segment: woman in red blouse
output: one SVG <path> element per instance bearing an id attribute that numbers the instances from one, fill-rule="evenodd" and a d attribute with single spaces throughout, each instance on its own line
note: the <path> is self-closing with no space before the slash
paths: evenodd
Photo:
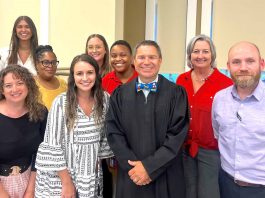
<path id="1" fill-rule="evenodd" d="M 184 145 L 184 155 L 183 160 L 184 166 L 187 198 L 220 198 L 218 180 L 218 174 L 220 165 L 220 161 L 217 141 L 214 137 L 211 121 L 211 109 L 214 96 L 218 91 L 232 85 L 232 80 L 218 71 L 215 66 L 216 52 L 214 44 L 208 36 L 203 35 L 199 35 L 193 38 L 192 38 L 187 48 L 187 57 L 188 65 L 191 69 L 191 70 L 180 75 L 177 80 L 176 84 L 181 85 L 186 89 L 190 107 L 190 127 L 188 137 Z"/>
<path id="2" fill-rule="evenodd" d="M 114 71 L 111 72 L 106 75 L 102 80 L 102 88 L 110 94 L 119 86 L 125 83 L 129 82 L 138 76 L 137 72 L 135 70 L 133 65 L 132 64 L 132 50 L 129 43 L 127 41 L 123 40 L 118 40 L 113 43 L 110 49 L 110 63 Z"/>

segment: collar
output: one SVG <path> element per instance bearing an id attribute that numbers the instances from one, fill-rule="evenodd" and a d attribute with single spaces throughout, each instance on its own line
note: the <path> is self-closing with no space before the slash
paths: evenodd
<path id="1" fill-rule="evenodd" d="M 159 82 L 158 81 L 158 75 L 157 75 L 155 80 L 154 80 L 150 82 L 147 83 Z M 140 83 L 145 83 L 143 82 L 142 82 L 139 76 L 138 77 L 138 82 Z"/>
<path id="2" fill-rule="evenodd" d="M 256 100 L 261 101 L 265 96 L 264 97 L 265 91 L 265 85 L 260 79 L 259 82 L 257 86 L 252 93 L 248 96 L 246 97 L 249 98 L 254 97 Z M 239 94 L 238 96 L 237 90 L 235 84 L 234 84 L 231 91 L 232 96 L 238 99 L 240 99 Z"/>

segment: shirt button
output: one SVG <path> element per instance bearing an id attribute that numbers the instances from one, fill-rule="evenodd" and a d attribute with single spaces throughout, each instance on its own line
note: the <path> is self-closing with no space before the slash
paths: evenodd
<path id="1" fill-rule="evenodd" d="M 192 118 L 189 119 L 192 120 Z"/>
<path id="2" fill-rule="evenodd" d="M 191 108 L 194 106 L 190 105 L 190 109 Z"/>

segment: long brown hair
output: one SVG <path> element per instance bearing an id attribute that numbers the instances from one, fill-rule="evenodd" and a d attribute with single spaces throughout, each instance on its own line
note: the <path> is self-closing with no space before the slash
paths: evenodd
<path id="1" fill-rule="evenodd" d="M 102 35 L 98 34 L 92 34 L 87 38 L 85 52 L 86 54 L 88 51 L 88 43 L 90 40 L 91 39 L 96 37 L 96 38 L 100 39 L 103 43 L 106 53 L 105 53 L 103 61 L 103 65 L 102 66 L 99 65 L 100 68 L 101 66 L 101 73 L 101 77 L 103 77 L 112 70 L 111 69 L 111 68 L 109 64 L 109 48 L 105 38 Z"/>
<path id="2" fill-rule="evenodd" d="M 36 84 L 33 75 L 25 68 L 18 65 L 9 65 L 0 72 L 0 100 L 6 99 L 5 98 L 4 94 L 3 96 L 3 91 L 4 79 L 7 74 L 11 73 L 18 79 L 22 80 L 25 84 L 28 90 L 28 94 L 26 97 L 25 101 L 25 105 L 29 112 L 29 119 L 30 121 L 34 121 L 43 120 L 45 115 L 45 112 L 44 114 L 46 108 L 39 102 L 41 97 L 38 86 Z"/>
<path id="3" fill-rule="evenodd" d="M 68 88 L 66 94 L 67 101 L 66 108 L 66 123 L 68 130 L 69 130 L 73 129 L 75 120 L 76 118 L 78 102 L 77 99 L 77 88 L 75 85 L 74 72 L 74 68 L 77 63 L 82 61 L 88 63 L 94 67 L 96 75 L 96 78 L 95 83 L 91 91 L 92 96 L 95 100 L 95 119 L 96 123 L 99 123 L 103 115 L 103 111 L 105 100 L 104 94 L 103 90 L 101 86 L 101 77 L 99 73 L 99 67 L 97 63 L 94 58 L 89 55 L 85 54 L 81 54 L 81 55 L 76 56 L 72 61 L 70 68 L 70 73 L 68 79 Z"/>
<path id="4" fill-rule="evenodd" d="M 31 30 L 32 34 L 32 36 L 30 40 L 30 46 L 31 54 L 33 58 L 34 63 L 36 62 L 35 53 L 35 51 L 38 45 L 38 37 L 36 28 L 34 23 L 30 17 L 26 16 L 21 16 L 17 18 L 14 24 L 12 32 L 11 39 L 9 47 L 9 52 L 8 65 L 11 64 L 17 64 L 18 60 L 17 55 L 19 47 L 19 38 L 17 37 L 16 28 L 19 22 L 23 20 L 28 24 Z"/>

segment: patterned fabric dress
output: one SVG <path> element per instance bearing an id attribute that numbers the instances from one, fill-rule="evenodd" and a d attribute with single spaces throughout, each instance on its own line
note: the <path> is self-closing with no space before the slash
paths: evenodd
<path id="1" fill-rule="evenodd" d="M 94 115 L 93 111 L 88 117 L 78 105 L 77 111 L 77 118 L 72 131 L 68 131 L 66 127 L 65 107 L 66 105 L 66 94 L 64 93 L 56 98 L 49 113 L 46 128 L 44 142 L 40 145 L 37 156 L 36 163 L 37 172 L 35 194 L 36 197 L 53 197 L 51 198 L 61 197 L 61 192 L 62 184 L 57 172 L 61 170 L 68 169 L 80 198 L 85 197 L 87 198 L 102 197 L 102 174 L 99 159 L 108 158 L 114 155 L 113 154 L 108 145 L 104 129 L 104 122 L 109 96 L 105 93 L 106 102 L 104 110 L 104 116 L 101 123 L 96 125 L 94 119 Z"/>

